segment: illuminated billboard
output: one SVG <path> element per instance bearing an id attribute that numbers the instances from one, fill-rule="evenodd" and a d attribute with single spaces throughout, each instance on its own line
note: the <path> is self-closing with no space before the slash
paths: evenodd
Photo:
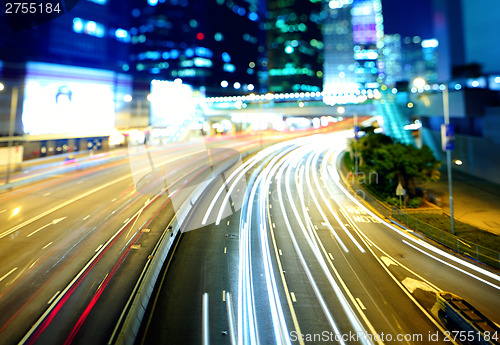
<path id="1" fill-rule="evenodd" d="M 158 80 L 153 80 L 151 84 L 151 94 L 150 98 L 151 104 L 151 122 L 154 127 L 181 126 L 195 114 L 196 108 L 196 100 L 194 96 L 193 88 L 189 85 L 183 83 L 179 80 L 173 82 Z"/>
<path id="2" fill-rule="evenodd" d="M 124 92 L 131 89 L 131 81 L 111 71 L 35 62 L 28 62 L 27 66 L 25 82 L 22 118 L 25 132 L 33 135 L 44 134 L 59 134 L 66 133 L 86 135 L 109 135 L 114 128 L 115 112 L 121 105 L 114 103 L 116 91 Z"/>

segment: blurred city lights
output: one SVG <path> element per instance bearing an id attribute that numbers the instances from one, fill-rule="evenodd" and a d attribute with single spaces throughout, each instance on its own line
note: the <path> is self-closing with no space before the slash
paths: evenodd
<path id="1" fill-rule="evenodd" d="M 426 81 L 422 78 L 417 78 L 413 81 L 413 85 L 418 89 L 422 89 L 426 85 Z"/>

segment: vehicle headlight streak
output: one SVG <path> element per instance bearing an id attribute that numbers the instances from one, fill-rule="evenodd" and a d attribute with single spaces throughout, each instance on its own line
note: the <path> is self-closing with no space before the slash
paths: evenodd
<path id="1" fill-rule="evenodd" d="M 331 157 L 331 164 L 327 169 L 330 176 L 339 189 L 358 206 L 362 208 L 365 212 L 377 220 L 409 241 L 419 245 L 435 253 L 470 269 L 476 272 L 484 275 L 496 281 L 500 282 L 500 276 L 494 273 L 472 264 L 462 259 L 456 257 L 428 243 L 416 239 L 412 236 L 390 224 L 381 218 L 369 209 L 354 197 L 344 188 L 340 182 L 340 176 L 336 170 L 335 165 L 334 165 L 339 155 L 346 147 L 345 143 L 338 148 Z M 477 276 L 470 274 L 468 274 L 478 280 L 483 282 L 499 290 L 500 290 L 500 287 L 490 282 L 488 282 Z M 461 271 L 458 267 L 452 266 L 455 269 Z"/>
<path id="2" fill-rule="evenodd" d="M 256 177 L 252 176 L 254 183 L 250 192 L 245 194 L 240 221 L 239 260 L 238 295 L 238 345 L 259 344 L 255 310 L 255 303 L 253 291 L 250 231 L 252 223 L 252 210 L 257 190 L 261 185 L 263 180 L 271 179 L 261 172 Z M 271 263 L 269 249 L 263 252 L 266 281 L 276 339 L 278 344 L 290 344 L 287 329 Z M 260 152 L 252 164 L 254 165 L 270 155 L 289 146 L 293 146 L 294 141 L 278 144 Z M 239 174 L 231 187 L 237 184 L 247 170 Z M 230 188 L 227 194 L 227 200 L 235 188 Z M 263 198 L 261 193 L 260 205 L 262 201 L 266 202 L 265 193 Z M 278 157 L 288 153 L 289 149 L 281 153 Z M 258 217 L 262 217 L 266 213 L 258 212 Z M 221 211 L 225 206 L 225 202 L 223 202 L 220 209 Z M 261 220 L 261 224 L 266 222 Z"/>
<path id="3" fill-rule="evenodd" d="M 290 186 L 290 177 L 291 171 L 290 166 L 292 166 L 293 158 L 289 158 L 285 164 L 278 173 L 278 189 L 279 201 L 284 220 L 292 241 L 293 245 L 305 272 L 316 295 L 326 317 L 336 335 L 338 335 L 340 344 L 345 344 L 343 340 L 340 332 L 322 296 L 305 260 L 295 237 L 293 233 L 283 201 L 282 180 L 283 174 L 286 167 L 285 184 L 287 196 L 301 230 L 307 241 L 317 260 L 339 300 L 354 329 L 362 334 L 366 334 L 366 332 L 351 308 L 331 274 L 320 252 L 314 247 L 318 248 L 312 243 L 312 239 L 308 235 L 303 223 L 300 217 L 292 197 Z M 368 339 L 363 339 L 363 344 L 371 344 Z"/>
<path id="4" fill-rule="evenodd" d="M 319 182 L 317 171 L 316 169 L 312 169 L 313 171 L 313 177 L 319 193 L 324 203 L 327 207 L 330 212 L 334 217 L 340 226 L 348 236 L 351 240 L 362 253 L 365 253 L 365 251 L 358 242 L 352 235 L 345 226 L 337 214 L 333 209 L 330 202 L 326 197 L 323 191 Z M 317 161 L 321 152 L 321 151 L 316 150 L 312 164 L 313 164 L 313 168 L 317 166 Z M 312 192 L 312 187 L 310 182 L 310 178 L 308 178 L 308 186 Z M 308 174 L 309 176 L 309 169 Z"/>
<path id="5" fill-rule="evenodd" d="M 267 206 L 269 187 L 272 179 L 278 168 L 285 162 L 281 161 L 279 164 L 275 164 L 292 149 L 288 149 L 275 157 L 273 159 L 261 175 L 264 176 L 265 182 L 260 184 L 259 201 L 259 211 L 258 215 L 260 226 L 260 240 L 263 253 L 264 264 L 266 277 L 267 289 L 272 312 L 273 322 L 277 344 L 291 344 L 291 343 L 281 303 L 274 273 L 269 246 L 267 223 Z"/>

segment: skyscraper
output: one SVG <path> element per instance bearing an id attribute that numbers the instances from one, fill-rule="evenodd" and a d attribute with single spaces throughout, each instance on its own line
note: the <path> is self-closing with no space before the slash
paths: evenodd
<path id="1" fill-rule="evenodd" d="M 131 42 L 133 46 L 132 69 L 148 84 L 152 78 L 171 80 L 178 78 L 196 87 L 205 87 L 208 95 L 229 94 L 251 91 L 259 88 L 259 73 L 264 50 L 263 33 L 258 24 L 263 15 L 263 9 L 259 1 L 232 1 L 219 0 L 211 2 L 188 0 L 159 1 L 150 0 L 146 3 L 138 2 L 132 11 L 133 25 L 130 31 L 132 35 Z"/>
<path id="2" fill-rule="evenodd" d="M 325 60 L 324 65 L 324 84 L 323 88 L 326 94 L 336 94 L 350 92 L 354 92 L 359 89 L 357 77 L 355 70 L 356 69 L 353 49 L 354 43 L 353 44 L 352 7 L 352 0 L 341 1 L 343 2 L 333 1 L 329 2 L 324 11 L 328 14 L 323 25 L 323 38 L 325 46 L 324 53 Z"/>
<path id="3" fill-rule="evenodd" d="M 384 63 L 381 57 L 381 50 L 383 46 L 383 23 L 380 0 L 331 0 L 325 9 L 326 17 L 323 27 L 323 32 L 325 48 L 324 83 L 324 89 L 327 94 L 335 95 L 340 94 L 353 94 L 360 89 L 378 88 L 385 77 L 384 70 Z"/>
<path id="4" fill-rule="evenodd" d="M 355 72 L 358 76 L 357 80 L 362 88 L 378 88 L 385 76 L 384 71 L 384 64 L 380 54 L 381 49 L 383 46 L 383 37 L 384 33 L 383 24 L 382 8 L 380 0 L 354 0 L 352 6 L 351 12 L 352 16 L 354 52 L 354 58 L 356 61 L 356 67 Z"/>
<path id="5" fill-rule="evenodd" d="M 273 92 L 320 91 L 322 87 L 323 65 L 323 50 L 324 46 L 321 31 L 321 23 L 326 17 L 326 13 L 322 11 L 322 1 L 288 0 L 268 0 L 267 17 L 265 26 L 267 34 L 267 49 L 268 91 Z"/>

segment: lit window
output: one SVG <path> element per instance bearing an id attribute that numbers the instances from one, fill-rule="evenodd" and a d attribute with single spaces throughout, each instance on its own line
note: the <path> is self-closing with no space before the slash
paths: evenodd
<path id="1" fill-rule="evenodd" d="M 103 38 L 105 33 L 105 28 L 103 24 L 97 23 L 93 21 L 87 21 L 80 18 L 74 18 L 73 21 L 73 31 L 76 33 L 82 33 L 96 37 Z"/>
<path id="2" fill-rule="evenodd" d="M 235 65 L 229 63 L 225 63 L 223 66 L 223 70 L 227 72 L 234 73 L 236 69 L 235 66 Z"/>
<path id="3" fill-rule="evenodd" d="M 259 17 L 257 13 L 253 12 L 251 12 L 248 14 L 248 18 L 252 21 L 257 21 Z"/>
<path id="4" fill-rule="evenodd" d="M 231 62 L 231 58 L 229 54 L 227 52 L 223 52 L 222 54 L 222 58 L 224 62 L 228 63 Z"/>
<path id="5" fill-rule="evenodd" d="M 120 28 L 115 30 L 115 36 L 117 40 L 123 42 L 127 43 L 130 42 L 130 36 L 128 32 L 128 31 L 125 30 Z"/>
<path id="6" fill-rule="evenodd" d="M 81 33 L 83 32 L 84 24 L 81 18 L 74 18 L 73 21 L 73 31 L 76 33 Z"/>
<path id="7" fill-rule="evenodd" d="M 147 0 L 148 4 L 151 6 L 156 6 L 158 4 L 158 0 Z"/>
<path id="8" fill-rule="evenodd" d="M 214 35 L 214 39 L 219 42 L 223 40 L 224 38 L 222 33 L 219 32 Z"/>

